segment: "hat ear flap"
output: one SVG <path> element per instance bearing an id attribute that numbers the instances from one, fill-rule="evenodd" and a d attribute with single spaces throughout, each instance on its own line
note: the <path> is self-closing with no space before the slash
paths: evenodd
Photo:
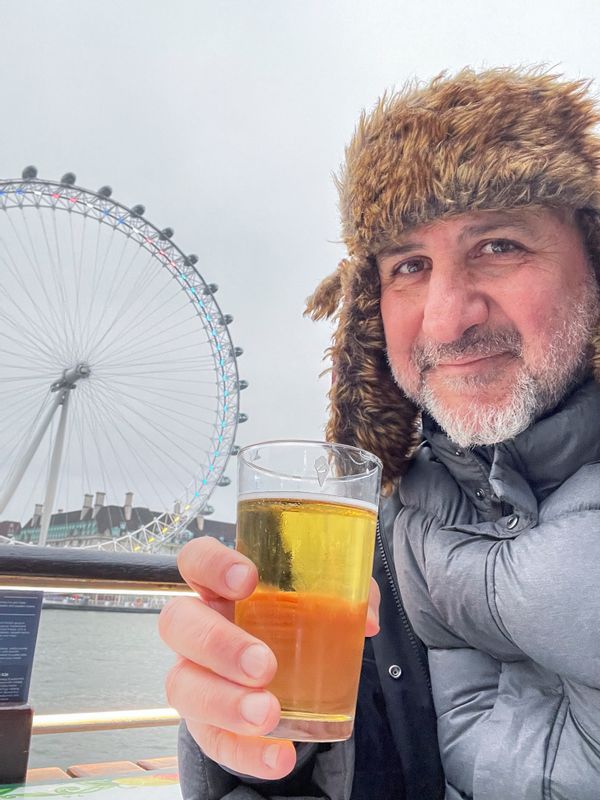
<path id="1" fill-rule="evenodd" d="M 389 491 L 393 480 L 403 474 L 418 440 L 418 411 L 396 385 L 387 362 L 385 340 L 379 305 L 379 279 L 376 266 L 368 260 L 356 260 L 345 264 L 344 280 L 345 288 L 343 303 L 339 311 L 338 323 L 329 352 L 335 377 L 329 393 L 330 413 L 326 433 L 327 440 L 361 447 L 377 455 L 383 461 L 383 487 Z"/>
<path id="2" fill-rule="evenodd" d="M 317 287 L 311 296 L 307 298 L 304 316 L 309 316 L 315 321 L 334 316 L 342 299 L 343 287 L 342 279 L 343 269 L 349 264 L 345 259 L 340 262 L 336 271 L 324 279 Z"/>
<path id="3" fill-rule="evenodd" d="M 600 320 L 598 323 L 592 339 L 593 352 L 592 363 L 594 377 L 596 382 L 600 383 Z"/>
<path id="4" fill-rule="evenodd" d="M 575 211 L 575 220 L 583 238 L 583 242 L 598 286 L 600 295 L 600 214 L 593 208 L 582 208 Z M 600 316 L 592 336 L 592 367 L 595 380 L 600 383 Z"/>

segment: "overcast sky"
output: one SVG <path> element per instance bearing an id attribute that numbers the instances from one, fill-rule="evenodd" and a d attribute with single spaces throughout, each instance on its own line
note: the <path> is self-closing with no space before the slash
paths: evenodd
<path id="1" fill-rule="evenodd" d="M 177 246 L 199 255 L 198 268 L 207 281 L 220 284 L 217 299 L 223 312 L 234 315 L 231 331 L 235 344 L 245 348 L 238 367 L 251 386 L 242 394 L 242 409 L 250 418 L 237 432 L 239 445 L 271 438 L 322 438 L 328 380 L 318 378 L 329 333 L 327 324 L 302 319 L 303 300 L 342 257 L 332 172 L 337 169 L 361 108 L 371 106 L 383 91 L 416 76 L 425 79 L 447 68 L 547 63 L 570 77 L 600 78 L 598 39 L 600 4 L 596 0 L 475 2 L 471 0 L 369 0 L 68 0 L 0 0 L 0 51 L 3 61 L 0 95 L 1 131 L 0 176 L 14 177 L 28 164 L 36 164 L 41 178 L 59 178 L 67 169 L 75 172 L 80 185 L 92 189 L 111 183 L 116 201 L 145 204 L 149 220 L 160 227 L 173 226 Z M 214 492 L 215 519 L 235 519 L 234 486 Z M 235 478 L 234 459 L 226 473 Z"/>

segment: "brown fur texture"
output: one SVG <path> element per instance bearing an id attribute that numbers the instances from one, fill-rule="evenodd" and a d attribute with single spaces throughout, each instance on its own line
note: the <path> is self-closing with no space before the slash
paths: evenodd
<path id="1" fill-rule="evenodd" d="M 326 433 L 328 439 L 366 448 L 380 457 L 384 466 L 384 487 L 388 488 L 405 470 L 418 439 L 418 411 L 395 384 L 388 366 L 379 303 L 379 284 L 375 256 L 410 228 L 444 217 L 477 210 L 539 206 L 574 210 L 596 270 L 600 276 L 600 139 L 594 132 L 600 113 L 585 81 L 567 81 L 539 70 L 494 69 L 479 74 L 467 68 L 453 77 L 440 76 L 424 87 L 412 85 L 399 92 L 384 96 L 370 114 L 362 113 L 338 179 L 343 239 L 349 252 L 334 274 L 324 280 L 308 301 L 307 313 L 316 319 L 330 316 L 338 320 L 329 351 L 335 377 L 329 394 L 330 415 Z M 593 364 L 596 378 L 600 380 L 600 331 L 595 335 Z"/>

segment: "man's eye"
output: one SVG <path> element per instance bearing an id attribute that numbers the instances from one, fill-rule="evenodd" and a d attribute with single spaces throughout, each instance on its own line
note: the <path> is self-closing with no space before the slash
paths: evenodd
<path id="1" fill-rule="evenodd" d="M 508 240 L 499 239 L 487 242 L 482 248 L 482 252 L 485 254 L 501 254 L 517 252 L 520 248 L 515 243 Z"/>
<path id="2" fill-rule="evenodd" d="M 406 275 L 420 272 L 427 268 L 425 260 L 420 258 L 415 258 L 404 261 L 396 266 L 393 271 L 393 275 L 401 274 Z"/>

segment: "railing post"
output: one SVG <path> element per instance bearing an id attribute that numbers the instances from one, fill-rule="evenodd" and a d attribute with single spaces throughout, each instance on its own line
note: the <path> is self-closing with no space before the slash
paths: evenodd
<path id="1" fill-rule="evenodd" d="M 33 710 L 29 704 L 18 704 L 0 703 L 0 784 L 25 784 L 30 748 L 33 714 Z"/>

